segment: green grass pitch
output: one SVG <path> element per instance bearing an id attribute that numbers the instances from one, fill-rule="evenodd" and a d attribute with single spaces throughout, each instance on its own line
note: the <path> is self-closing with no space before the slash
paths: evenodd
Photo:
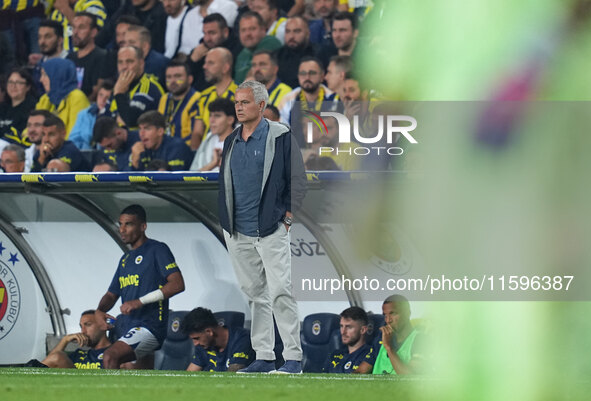
<path id="1" fill-rule="evenodd" d="M 380 376 L 326 375 L 315 374 L 293 375 L 239 375 L 231 373 L 193 373 L 174 371 L 92 371 L 61 369 L 0 368 L 0 401 L 54 401 L 73 400 L 96 401 L 104 400 L 155 401 L 173 401 L 254 400 L 260 401 L 271 400 L 299 400 L 316 401 L 339 400 L 343 401 L 428 399 L 428 391 L 424 392 L 425 387 L 434 384 L 429 380 Z"/>

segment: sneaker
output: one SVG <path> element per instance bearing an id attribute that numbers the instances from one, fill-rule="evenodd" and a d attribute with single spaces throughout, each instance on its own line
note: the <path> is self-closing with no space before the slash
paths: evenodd
<path id="1" fill-rule="evenodd" d="M 275 368 L 274 362 L 267 362 L 264 360 L 255 360 L 252 364 L 245 368 L 239 370 L 235 373 L 245 374 L 250 373 L 268 373 L 274 370 Z"/>
<path id="2" fill-rule="evenodd" d="M 269 373 L 278 374 L 302 374 L 302 368 L 301 363 L 300 361 L 292 360 L 287 360 L 284 365 L 280 368 Z"/>

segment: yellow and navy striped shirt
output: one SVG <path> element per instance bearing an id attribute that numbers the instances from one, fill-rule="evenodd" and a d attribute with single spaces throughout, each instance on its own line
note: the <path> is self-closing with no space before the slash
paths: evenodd
<path id="1" fill-rule="evenodd" d="M 200 92 L 196 91 L 192 87 L 182 100 L 176 102 L 171 93 L 161 97 L 158 108 L 158 110 L 166 119 L 170 136 L 183 139 L 189 147 L 191 143 L 191 137 L 195 121 L 199 116 L 199 107 L 198 102 L 200 98 Z"/>
<path id="2" fill-rule="evenodd" d="M 208 105 L 219 97 L 228 99 L 234 102 L 235 98 L 235 93 L 237 89 L 236 83 L 233 80 L 228 87 L 221 95 L 221 96 L 217 93 L 215 85 L 207 88 L 201 92 L 201 96 L 199 100 L 199 112 L 200 114 L 198 118 L 202 120 L 205 124 L 205 128 L 204 133 L 208 132 L 209 124 L 209 112 Z"/>
<path id="3" fill-rule="evenodd" d="M 12 10 L 18 12 L 38 6 L 40 1 L 38 0 L 2 0 L 2 10 Z"/>
<path id="4" fill-rule="evenodd" d="M 97 24 L 99 28 L 103 28 L 106 17 L 106 10 L 101 0 L 78 0 L 73 8 L 75 13 L 84 11 L 93 14 L 97 17 Z M 63 48 L 66 50 L 73 50 L 75 46 L 71 43 L 71 39 L 73 32 L 72 27 L 66 17 L 58 10 L 54 9 L 50 15 L 50 19 L 61 23 L 64 30 L 64 35 Z"/>
<path id="5" fill-rule="evenodd" d="M 268 104 L 272 105 L 278 108 L 284 96 L 292 91 L 292 88 L 282 82 L 278 78 L 268 90 L 269 96 L 269 100 Z"/>

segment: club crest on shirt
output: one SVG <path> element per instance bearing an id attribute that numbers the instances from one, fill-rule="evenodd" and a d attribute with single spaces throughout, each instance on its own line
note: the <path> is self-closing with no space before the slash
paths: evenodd
<path id="1" fill-rule="evenodd" d="M 346 370 L 350 369 L 352 362 L 353 361 L 349 361 L 345 364 L 344 369 Z"/>
<path id="2" fill-rule="evenodd" d="M 138 255 L 135 259 L 135 263 L 138 264 L 139 264 L 143 261 L 143 257 L 142 255 Z"/>

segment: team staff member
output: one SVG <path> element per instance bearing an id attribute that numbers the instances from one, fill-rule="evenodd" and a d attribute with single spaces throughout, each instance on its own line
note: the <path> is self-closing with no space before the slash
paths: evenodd
<path id="1" fill-rule="evenodd" d="M 362 361 L 372 361 L 371 357 L 373 349 L 370 345 L 366 344 L 365 334 L 367 333 L 368 323 L 368 317 L 365 311 L 359 307 L 354 306 L 344 310 L 341 314 L 340 325 L 341 342 L 346 346 L 332 353 L 327 360 L 323 370 L 326 373 L 351 373 L 357 370 Z"/>
<path id="2" fill-rule="evenodd" d="M 191 338 L 195 346 L 192 361 L 186 371 L 227 371 L 234 372 L 247 366 L 254 360 L 254 354 L 251 345 L 248 331 L 240 327 L 229 328 L 225 326 L 220 326 L 210 309 L 198 307 L 190 312 L 183 320 L 181 324 L 181 330 Z"/>
<path id="3" fill-rule="evenodd" d="M 156 110 L 161 97 L 165 93 L 155 76 L 144 73 L 144 56 L 142 50 L 138 48 L 130 46 L 126 46 L 119 49 L 117 61 L 119 76 L 115 84 L 113 92 L 113 97 L 108 108 L 113 116 L 117 115 L 126 126 L 131 130 L 137 130 L 137 118 L 143 113 L 150 110 Z"/>
<path id="4" fill-rule="evenodd" d="M 189 147 L 199 113 L 198 101 L 201 94 L 191 87 L 194 78 L 190 74 L 189 68 L 187 64 L 173 60 L 168 65 L 166 69 L 166 86 L 169 91 L 165 96 L 161 97 L 158 110 L 166 118 L 169 136 L 182 138 Z"/>
<path id="5" fill-rule="evenodd" d="M 284 346 L 283 356 L 286 361 L 285 365 L 278 369 L 278 373 L 301 373 L 301 358 L 300 327 L 296 303 L 292 295 L 290 238 L 289 231 L 292 221 L 292 212 L 300 206 L 305 194 L 306 179 L 302 157 L 288 127 L 280 123 L 270 122 L 262 117 L 269 97 L 264 85 L 256 81 L 246 81 L 238 87 L 235 100 L 237 119 L 242 124 L 225 140 L 219 177 L 219 207 L 220 221 L 231 260 L 239 282 L 250 303 L 252 316 L 251 340 L 257 360 L 239 373 L 264 373 L 274 370 L 274 317 Z"/>
<path id="6" fill-rule="evenodd" d="M 82 313 L 80 320 L 80 324 L 81 332 L 67 335 L 63 337 L 58 344 L 41 363 L 51 368 L 103 369 L 103 362 L 103 358 L 104 352 L 111 344 L 106 335 L 106 331 L 100 328 L 95 317 L 95 310 L 87 310 Z M 67 345 L 75 341 L 80 347 L 73 352 L 68 354 L 64 352 Z"/>
<path id="7" fill-rule="evenodd" d="M 131 151 L 134 144 L 139 141 L 139 134 L 136 132 L 128 132 L 125 128 L 118 126 L 114 118 L 107 116 L 101 116 L 96 121 L 93 128 L 93 142 L 99 144 L 103 149 L 102 159 L 112 166 L 118 171 L 128 171 L 133 170 L 130 160 Z"/>
<path id="8" fill-rule="evenodd" d="M 168 299 L 185 290 L 183 277 L 168 246 L 161 242 L 147 238 L 145 233 L 147 226 L 145 209 L 139 205 L 135 204 L 127 207 L 121 212 L 119 219 L 119 231 L 122 241 L 131 246 L 131 250 L 123 255 L 108 290 L 100 301 L 95 315 L 101 329 L 107 330 L 106 314 L 115 304 L 118 299 L 122 297 L 121 313 L 127 316 L 121 329 L 125 334 L 104 352 L 104 368 L 117 369 L 123 363 L 137 360 L 136 368 L 153 368 L 153 352 L 160 347 L 166 335 L 166 327 L 168 320 Z"/>

